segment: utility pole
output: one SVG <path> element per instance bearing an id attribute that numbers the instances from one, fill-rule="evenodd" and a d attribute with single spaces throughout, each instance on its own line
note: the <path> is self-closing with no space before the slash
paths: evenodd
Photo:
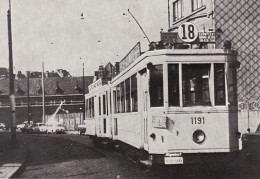
<path id="1" fill-rule="evenodd" d="M 30 93 L 29 95 L 30 90 L 29 85 L 30 71 L 27 71 L 27 97 L 28 111 L 28 124 L 30 124 L 30 114 L 31 116 L 30 111 Z"/>
<path id="2" fill-rule="evenodd" d="M 18 144 L 18 142 L 16 136 L 16 123 L 15 108 L 15 104 L 14 87 L 14 83 L 13 64 L 13 60 L 12 41 L 12 37 L 11 18 L 11 4 L 10 0 L 9 1 L 9 9 L 7 12 L 8 30 L 8 34 L 9 52 L 9 86 L 10 94 L 9 92 L 10 104 L 10 114 L 11 118 L 10 118 L 11 136 L 11 145 L 12 147 L 16 147 Z"/>
<path id="3" fill-rule="evenodd" d="M 85 109 L 86 111 L 85 106 L 85 83 L 84 70 L 84 62 L 83 65 L 83 123 L 85 120 Z"/>
<path id="4" fill-rule="evenodd" d="M 42 122 L 45 123 L 45 92 L 44 77 L 44 62 L 42 62 L 42 103 L 43 107 L 42 112 L 43 112 L 42 117 Z"/>

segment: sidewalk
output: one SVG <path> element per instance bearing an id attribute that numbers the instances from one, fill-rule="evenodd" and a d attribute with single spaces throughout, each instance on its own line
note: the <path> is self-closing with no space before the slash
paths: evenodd
<path id="1" fill-rule="evenodd" d="M 11 147 L 10 142 L 11 135 L 10 131 L 0 131 L 0 178 L 11 178 L 23 165 L 25 161 L 26 157 L 26 152 L 27 152 L 26 148 L 24 144 L 18 142 L 18 147 Z"/>

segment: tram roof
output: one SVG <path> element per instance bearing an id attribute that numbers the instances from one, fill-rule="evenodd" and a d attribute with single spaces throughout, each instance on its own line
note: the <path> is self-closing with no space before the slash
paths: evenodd
<path id="1" fill-rule="evenodd" d="M 217 49 L 160 49 L 162 50 L 158 50 L 148 51 L 144 53 L 140 56 L 132 63 L 126 68 L 122 71 L 114 78 L 111 80 L 111 84 L 119 78 L 136 65 L 148 57 L 161 56 L 165 55 L 166 56 L 189 56 L 206 55 L 210 56 L 215 55 L 232 55 L 236 54 L 235 51 L 231 50 Z"/>

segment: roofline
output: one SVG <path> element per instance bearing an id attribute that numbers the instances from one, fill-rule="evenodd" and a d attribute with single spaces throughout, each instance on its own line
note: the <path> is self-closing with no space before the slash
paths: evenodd
<path id="1" fill-rule="evenodd" d="M 111 81 L 112 84 L 115 81 L 136 65 L 148 57 L 164 55 L 179 55 L 177 56 L 184 55 L 209 55 L 209 53 L 212 55 L 220 55 L 227 54 L 232 55 L 233 53 L 234 52 L 230 50 L 226 51 L 223 49 L 162 49 L 164 50 L 159 50 L 147 51 L 140 56 L 132 63 L 115 77 Z"/>

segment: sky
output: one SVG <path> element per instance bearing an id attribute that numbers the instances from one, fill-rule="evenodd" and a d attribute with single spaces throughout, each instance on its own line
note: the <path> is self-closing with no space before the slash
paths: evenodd
<path id="1" fill-rule="evenodd" d="M 72 76 L 82 76 L 82 64 L 85 63 L 85 75 L 93 75 L 95 70 L 97 70 L 99 65 L 105 65 L 109 62 L 114 63 L 121 60 L 132 48 L 137 42 L 141 42 L 141 47 L 142 51 L 148 50 L 148 42 L 144 35 L 136 23 L 127 10 L 129 9 L 138 21 L 147 35 L 150 41 L 160 41 L 160 29 L 167 31 L 168 27 L 168 7 L 167 0 L 11 0 L 12 25 L 13 53 L 14 72 L 21 71 L 42 71 L 42 61 L 46 70 L 50 71 L 58 69 L 65 69 L 69 71 Z M 0 67 L 9 67 L 7 19 L 8 0 L 0 0 Z M 84 19 L 80 19 L 83 12 Z"/>

